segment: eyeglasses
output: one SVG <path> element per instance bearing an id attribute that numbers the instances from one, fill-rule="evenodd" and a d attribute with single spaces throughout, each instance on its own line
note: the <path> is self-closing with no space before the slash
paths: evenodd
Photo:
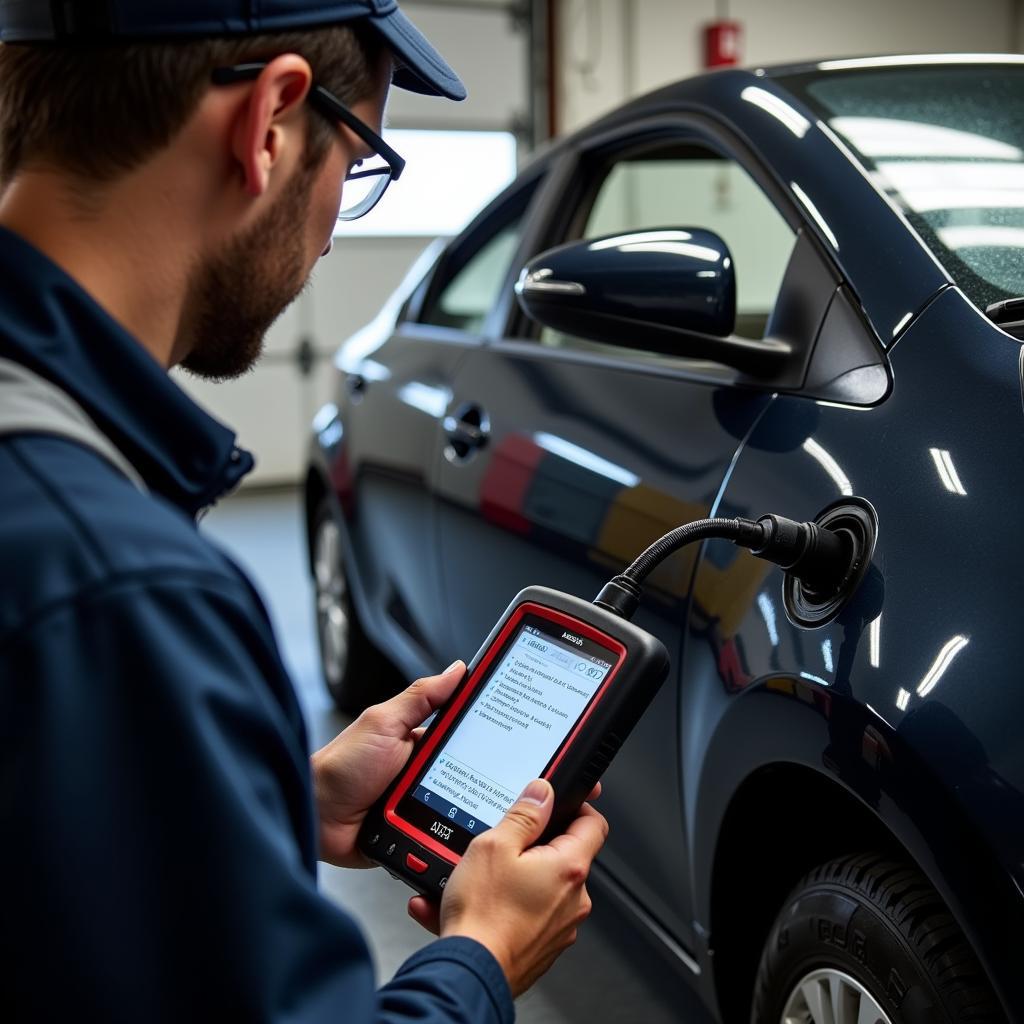
<path id="1" fill-rule="evenodd" d="M 346 177 L 342 195 L 342 207 L 338 214 L 339 221 L 349 221 L 357 219 L 369 212 L 380 200 L 390 183 L 400 177 L 406 162 L 376 133 L 330 92 L 314 83 L 307 97 L 312 107 L 334 123 L 341 122 L 353 132 L 374 151 L 373 156 L 358 162 Z M 267 62 L 256 62 L 215 69 L 211 78 L 215 85 L 229 85 L 256 79 L 266 66 Z"/>

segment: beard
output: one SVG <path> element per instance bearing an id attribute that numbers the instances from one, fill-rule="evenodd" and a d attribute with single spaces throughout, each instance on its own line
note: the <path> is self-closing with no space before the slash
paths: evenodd
<path id="1" fill-rule="evenodd" d="M 272 324 L 301 292 L 306 282 L 303 228 L 308 218 L 315 170 L 307 167 L 297 172 L 293 183 L 257 222 L 226 244 L 222 251 L 202 261 L 191 273 L 180 333 L 190 340 L 191 349 L 180 365 L 192 374 L 210 380 L 234 379 L 251 369 L 262 353 L 265 335 Z"/>

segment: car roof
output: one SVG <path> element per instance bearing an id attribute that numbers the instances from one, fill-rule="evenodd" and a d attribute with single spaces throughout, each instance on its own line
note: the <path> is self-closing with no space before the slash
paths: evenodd
<path id="1" fill-rule="evenodd" d="M 810 73 L 856 70 L 876 70 L 895 67 L 972 65 L 993 66 L 1012 64 L 1024 64 L 1024 55 L 1009 53 L 928 53 L 914 54 L 868 55 L 806 61 L 765 66 L 755 70 L 771 78 Z"/>

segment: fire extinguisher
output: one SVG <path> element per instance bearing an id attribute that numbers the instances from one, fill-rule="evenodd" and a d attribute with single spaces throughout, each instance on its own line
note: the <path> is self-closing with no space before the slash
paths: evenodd
<path id="1" fill-rule="evenodd" d="M 740 62 L 741 50 L 741 23 L 726 16 L 723 3 L 720 7 L 720 16 L 704 27 L 704 65 L 707 69 L 720 67 L 735 66 Z"/>

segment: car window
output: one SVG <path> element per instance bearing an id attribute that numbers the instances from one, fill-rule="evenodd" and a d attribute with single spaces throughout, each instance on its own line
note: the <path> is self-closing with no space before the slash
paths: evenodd
<path id="1" fill-rule="evenodd" d="M 453 250 L 454 259 L 440 283 L 433 291 L 419 319 L 421 323 L 443 326 L 474 333 L 481 331 L 488 315 L 500 295 L 521 235 L 526 209 L 537 184 L 533 182 L 515 195 L 462 244 L 457 243 Z"/>
<path id="2" fill-rule="evenodd" d="M 781 79 L 845 140 L 875 184 L 895 202 L 954 280 L 980 308 L 1024 294 L 1024 69 L 1010 65 L 979 67 L 859 67 L 852 61 L 853 68 Z"/>
<path id="3" fill-rule="evenodd" d="M 753 339 L 762 339 L 797 237 L 771 201 L 741 165 L 705 147 L 678 144 L 636 153 L 613 162 L 602 179 L 584 221 L 581 235 L 583 239 L 656 228 L 703 228 L 716 232 L 729 246 L 735 269 L 737 292 L 736 334 Z M 542 344 L 579 346 L 580 341 L 546 329 L 541 334 Z M 588 342 L 586 348 L 614 348 Z"/>

